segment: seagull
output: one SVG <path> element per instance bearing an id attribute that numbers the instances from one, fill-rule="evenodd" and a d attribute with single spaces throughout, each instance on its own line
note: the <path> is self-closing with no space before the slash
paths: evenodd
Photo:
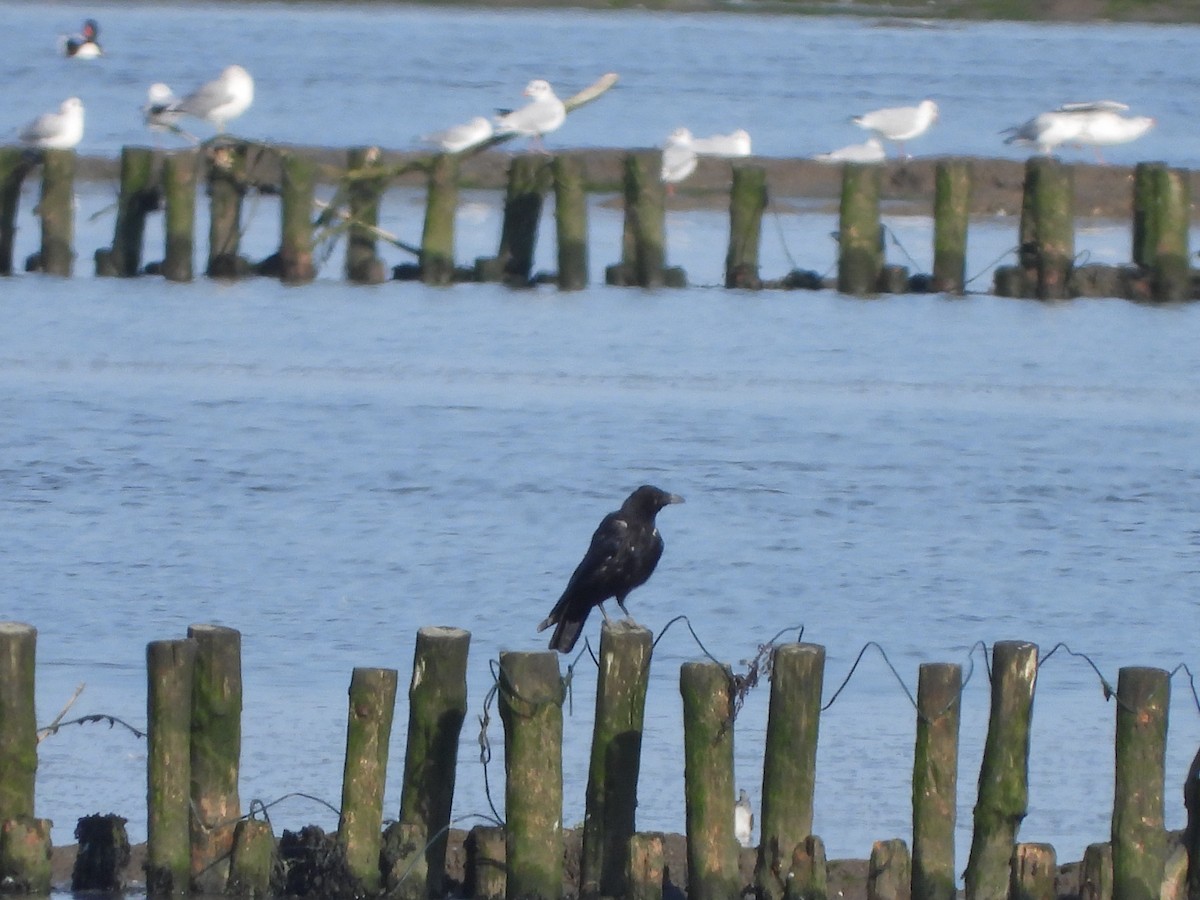
<path id="1" fill-rule="evenodd" d="M 746 790 L 739 790 L 739 798 L 734 806 L 735 836 L 740 845 L 744 847 L 752 846 L 752 832 L 754 819 L 752 807 Z"/>
<path id="2" fill-rule="evenodd" d="M 70 58 L 85 59 L 94 59 L 104 54 L 97 40 L 99 28 L 95 20 L 87 19 L 83 25 L 81 34 L 60 40 L 64 55 Z"/>
<path id="3" fill-rule="evenodd" d="M 844 162 L 867 163 L 875 163 L 884 161 L 886 155 L 881 141 L 877 137 L 873 136 L 861 144 L 852 144 L 829 152 L 817 154 L 811 158 L 817 161 L 833 163 Z"/>
<path id="4" fill-rule="evenodd" d="M 1155 125 L 1155 119 L 1147 116 L 1125 116 L 1121 114 L 1130 108 L 1125 104 L 1108 100 L 1066 103 L 1051 111 L 1039 114 L 1021 125 L 1005 129 L 1002 133 L 1007 134 L 1005 143 L 1033 144 L 1039 153 L 1049 154 L 1060 145 L 1091 146 L 1095 149 L 1098 160 L 1103 161 L 1099 148 L 1131 141 L 1140 137 Z"/>
<path id="5" fill-rule="evenodd" d="M 213 124 L 219 133 L 223 133 L 227 122 L 243 113 L 254 100 L 254 82 L 249 73 L 239 65 L 230 65 L 223 70 L 218 78 L 202 85 L 186 97 L 168 107 L 167 111 L 205 120 Z"/>
<path id="6" fill-rule="evenodd" d="M 667 194 L 673 194 L 675 184 L 683 181 L 693 173 L 697 164 L 697 155 L 693 146 L 693 136 L 688 128 L 678 127 L 670 134 L 662 150 L 661 179 L 667 186 Z"/>
<path id="7" fill-rule="evenodd" d="M 194 143 L 198 140 L 182 129 L 178 123 L 183 114 L 171 108 L 180 101 L 165 83 L 154 83 L 148 89 L 146 102 L 142 107 L 143 120 L 149 130 L 157 133 L 170 132 L 179 134 Z"/>
<path id="8" fill-rule="evenodd" d="M 44 113 L 26 125 L 19 134 L 19 141 L 31 147 L 41 149 L 71 149 L 78 145 L 82 138 L 84 129 L 84 109 L 82 101 L 76 97 L 70 97 L 61 104 L 58 112 Z"/>
<path id="9" fill-rule="evenodd" d="M 933 100 L 927 99 L 914 107 L 893 107 L 874 110 L 861 115 L 852 117 L 852 122 L 885 140 L 897 143 L 900 155 L 904 155 L 904 142 L 915 138 L 925 133 L 937 118 L 939 113 L 937 105 Z"/>
<path id="10" fill-rule="evenodd" d="M 476 146 L 491 138 L 494 132 L 492 124 L 488 119 L 482 116 L 478 116 L 465 123 L 452 126 L 441 131 L 422 136 L 422 142 L 439 148 L 446 153 L 458 153 Z"/>
<path id="11" fill-rule="evenodd" d="M 751 139 L 749 133 L 742 128 L 725 135 L 718 134 L 705 138 L 694 138 L 691 145 L 697 154 L 702 155 L 724 157 L 745 157 L 751 155 Z"/>
<path id="12" fill-rule="evenodd" d="M 531 138 L 531 143 L 540 149 L 542 145 L 541 140 L 544 135 L 559 128 L 565 120 L 566 113 L 564 103 L 555 95 L 550 83 L 541 79 L 535 79 L 528 84 L 523 93 L 532 100 L 522 108 L 495 117 L 495 133 L 501 135 L 506 134 L 523 135 Z"/>

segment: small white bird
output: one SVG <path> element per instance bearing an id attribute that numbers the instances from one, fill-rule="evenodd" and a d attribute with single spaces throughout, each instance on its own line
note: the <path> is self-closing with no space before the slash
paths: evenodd
<path id="1" fill-rule="evenodd" d="M 531 145 L 542 148 L 542 136 L 559 128 L 565 120 L 566 113 L 564 104 L 555 94 L 550 84 L 543 79 L 535 79 L 528 84 L 524 91 L 524 95 L 531 98 L 531 102 L 517 110 L 498 116 L 495 121 L 495 134 L 512 134 L 526 136 L 531 139 Z"/>
<path id="2" fill-rule="evenodd" d="M 884 161 L 886 156 L 884 148 L 880 140 L 873 135 L 865 142 L 858 144 L 853 144 L 831 151 L 814 155 L 813 159 L 820 162 L 837 163 L 844 162 L 867 163 L 878 163 Z"/>
<path id="3" fill-rule="evenodd" d="M 1005 129 L 1002 133 L 1007 135 L 1005 143 L 1033 144 L 1039 153 L 1048 154 L 1061 145 L 1092 146 L 1099 161 L 1103 161 L 1099 148 L 1132 141 L 1142 136 L 1155 125 L 1155 119 L 1145 116 L 1122 116 L 1128 105 L 1113 100 L 1067 103 L 1049 112 L 1042 113 L 1020 125 Z"/>
<path id="4" fill-rule="evenodd" d="M 44 113 L 26 125 L 19 134 L 19 140 L 28 146 L 40 149 L 70 149 L 76 147 L 82 139 L 84 130 L 84 105 L 78 97 L 70 97 L 61 104 L 58 112 Z"/>
<path id="5" fill-rule="evenodd" d="M 421 141 L 449 153 L 458 153 L 476 146 L 491 138 L 494 132 L 492 124 L 488 119 L 482 116 L 478 116 L 465 123 L 452 126 L 437 132 L 422 136 Z"/>
<path id="6" fill-rule="evenodd" d="M 683 181 L 693 173 L 697 164 L 697 155 L 693 147 L 693 136 L 687 127 L 678 127 L 670 134 L 662 149 L 661 179 L 667 186 L 667 194 L 673 194 L 675 184 Z"/>
<path id="7" fill-rule="evenodd" d="M 751 137 L 745 129 L 738 129 L 728 134 L 719 134 L 704 138 L 694 138 L 691 145 L 698 155 L 724 157 L 746 157 L 752 154 Z"/>
<path id="8" fill-rule="evenodd" d="M 228 122 L 245 112 L 254 100 L 254 82 L 249 73 L 240 65 L 230 65 L 223 70 L 218 78 L 204 84 L 178 102 L 170 106 L 167 111 L 205 120 L 213 124 L 219 133 L 223 133 Z"/>
<path id="9" fill-rule="evenodd" d="M 897 144 L 900 155 L 904 156 L 904 143 L 925 133 L 938 117 L 939 113 L 937 105 L 933 100 L 925 99 L 918 106 L 882 108 L 852 117 L 851 121 L 860 127 L 872 132 L 880 138 Z"/>
<path id="10" fill-rule="evenodd" d="M 182 135 L 189 140 L 195 142 L 195 138 L 183 130 L 178 123 L 183 114 L 172 109 L 180 100 L 165 83 L 154 83 L 147 89 L 147 101 L 142 107 L 143 120 L 149 130 L 157 133 L 170 132 Z"/>
<path id="11" fill-rule="evenodd" d="M 740 845 L 744 847 L 752 846 L 752 834 L 754 818 L 751 804 L 746 790 L 740 790 L 739 797 L 734 808 L 735 826 L 735 836 Z"/>

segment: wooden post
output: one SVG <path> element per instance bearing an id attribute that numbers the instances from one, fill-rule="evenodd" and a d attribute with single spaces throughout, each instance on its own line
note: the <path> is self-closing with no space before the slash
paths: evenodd
<path id="1" fill-rule="evenodd" d="M 450 153 L 443 153 L 432 157 L 428 181 L 426 212 L 422 240 L 420 262 L 420 273 L 422 283 L 441 286 L 450 284 L 453 280 L 455 263 L 454 256 L 455 223 L 458 195 L 459 155 Z"/>
<path id="2" fill-rule="evenodd" d="M 76 165 L 76 156 L 73 150 L 43 150 L 42 184 L 38 210 L 41 223 L 41 247 L 35 268 L 48 274 L 65 277 L 72 276 L 74 257 L 73 243 L 74 223 L 74 180 Z"/>
<path id="3" fill-rule="evenodd" d="M 993 649 L 990 717 L 980 773 L 970 855 L 964 878 L 967 900 L 1006 900 L 1009 887 L 1009 874 L 1013 849 L 1018 828 L 1026 813 L 1028 798 L 1028 761 L 1031 717 L 1037 669 L 1037 645 L 1016 641 L 999 641 Z"/>
<path id="4" fill-rule="evenodd" d="M 162 267 L 163 276 L 170 282 L 190 282 L 193 276 L 194 234 L 198 155 L 193 151 L 181 151 L 169 154 L 165 157 L 163 167 L 163 180 L 166 199 L 165 224 L 165 256 Z"/>
<path id="5" fill-rule="evenodd" d="M 881 167 L 872 164 L 846 163 L 843 167 L 843 175 L 840 207 L 839 250 L 837 288 L 840 293 L 862 296 L 876 293 L 883 265 L 882 236 L 879 212 L 879 200 L 881 188 Z"/>
<path id="6" fill-rule="evenodd" d="M 387 764 L 398 679 L 397 670 L 355 667 L 349 690 L 349 708 L 341 812 L 337 838 L 345 850 L 348 870 L 369 894 L 378 891 L 381 879 L 380 856 L 383 798 L 386 781 Z"/>
<path id="7" fill-rule="evenodd" d="M 739 894 L 738 850 L 734 830 L 733 728 L 730 689 L 731 674 L 728 667 L 711 662 L 689 662 L 681 667 L 680 690 L 683 702 L 688 894 L 690 900 L 726 900 Z"/>
<path id="8" fill-rule="evenodd" d="M 1164 825 L 1164 769 L 1170 687 L 1170 676 L 1166 671 L 1155 668 L 1125 667 L 1120 670 L 1117 693 L 1115 738 L 1116 768 L 1112 828 L 1113 893 L 1116 900 L 1158 900 L 1163 879 L 1166 844 Z"/>
<path id="9" fill-rule="evenodd" d="M 310 282 L 315 278 L 316 272 L 313 256 L 313 226 L 312 221 L 316 176 L 315 162 L 296 154 L 286 152 L 281 158 L 281 219 L 280 278 L 286 284 L 298 284 Z"/>
<path id="10" fill-rule="evenodd" d="M 1010 872 L 1009 900 L 1056 900 L 1055 878 L 1057 869 L 1055 850 L 1050 844 L 1022 843 L 1014 847 Z"/>
<path id="11" fill-rule="evenodd" d="M 955 838 L 959 739 L 961 707 L 962 672 L 960 664 L 929 664 L 919 666 L 916 734 L 912 788 L 913 812 L 912 900 L 956 900 Z"/>
<path id="12" fill-rule="evenodd" d="M 630 837 L 628 853 L 628 867 L 625 879 L 627 891 L 623 896 L 631 900 L 663 900 L 664 856 L 664 835 L 660 833 L 636 833 Z"/>
<path id="13" fill-rule="evenodd" d="M 794 849 L 786 879 L 787 888 L 784 895 L 784 900 L 828 900 L 828 872 L 825 848 L 822 839 L 814 835 L 810 835 L 797 845 Z"/>
<path id="14" fill-rule="evenodd" d="M 96 814 L 80 818 L 74 830 L 78 848 L 72 871 L 71 892 L 99 891 L 121 893 L 125 887 L 125 870 L 131 860 L 131 849 L 126 828 L 127 820 L 114 814 Z"/>
<path id="15" fill-rule="evenodd" d="M 1164 168 L 1154 173 L 1156 187 L 1152 212 L 1155 241 L 1151 283 L 1153 300 L 1165 302 L 1182 302 L 1192 298 L 1189 240 L 1190 212 L 1190 190 L 1187 170 Z"/>
<path id="16" fill-rule="evenodd" d="M 585 168 L 582 155 L 564 154 L 556 157 L 552 165 L 555 189 L 558 266 L 558 286 L 560 290 L 580 290 L 588 285 L 588 224 Z"/>
<path id="17" fill-rule="evenodd" d="M 152 641 L 147 647 L 147 776 L 148 780 L 146 886 L 150 895 L 181 894 L 188 892 L 190 877 L 190 803 L 191 777 L 190 754 L 193 684 L 197 643 L 192 640 Z"/>
<path id="18" fill-rule="evenodd" d="M 562 892 L 563 874 L 562 799 L 562 716 L 563 688 L 559 672 L 558 654 L 552 651 L 538 652 L 505 652 L 500 654 L 499 712 L 505 728 L 507 897 L 511 900 L 557 900 Z"/>
<path id="19" fill-rule="evenodd" d="M 1158 223 L 1154 210 L 1159 179 L 1168 166 L 1163 162 L 1142 162 L 1135 165 L 1133 190 L 1132 250 L 1131 257 L 1134 264 L 1142 269 L 1150 269 L 1154 263 L 1158 238 L 1156 230 Z"/>
<path id="20" fill-rule="evenodd" d="M 17 215 L 22 185 L 29 168 L 24 155 L 24 149 L 17 147 L 0 147 L 0 276 L 7 276 L 13 274 L 13 257 Z"/>
<path id="21" fill-rule="evenodd" d="M 445 832 L 450 823 L 455 784 L 459 738 L 467 707 L 467 664 L 471 634 L 465 630 L 447 627 L 425 627 L 418 630 L 409 695 L 409 720 L 399 823 L 413 828 L 419 848 L 425 855 L 426 881 L 419 885 L 421 897 L 440 897 L 445 894 L 444 879 L 448 836 Z M 392 878 L 402 873 L 389 873 L 387 887 L 389 891 L 397 887 Z"/>
<path id="22" fill-rule="evenodd" d="M 514 286 L 526 286 L 531 283 L 535 249 L 545 193 L 549 186 L 548 177 L 549 169 L 543 157 L 529 154 L 515 157 L 510 163 L 501 237 L 497 257 L 477 260 L 476 273 L 480 281 L 499 281 Z"/>
<path id="23" fill-rule="evenodd" d="M 37 766 L 37 746 L 35 708 L 35 666 L 37 630 L 30 625 L 14 622 L 0 622 L 0 821 L 32 817 L 34 813 L 35 778 Z"/>
<path id="24" fill-rule="evenodd" d="M 647 628 L 616 620 L 602 623 L 599 655 L 600 659 L 594 726 L 583 829 L 580 892 L 584 895 L 625 896 L 630 842 L 634 834 L 645 702 L 649 676 L 653 636 Z"/>
<path id="25" fill-rule="evenodd" d="M 962 295 L 965 289 L 966 256 L 972 174 L 970 161 L 960 159 L 938 161 L 935 168 L 933 287 L 935 291 Z"/>
<path id="26" fill-rule="evenodd" d="M 241 669 L 241 634 L 234 629 L 215 625 L 197 624 L 189 627 L 187 635 L 197 643 L 193 684 L 190 760 L 191 770 L 191 860 L 192 890 L 199 893 L 223 893 L 227 886 L 235 826 L 241 814 L 238 787 L 240 752 L 242 696 Z"/>
<path id="27" fill-rule="evenodd" d="M 910 900 L 911 869 L 911 862 L 907 846 L 901 838 L 874 842 L 869 861 L 867 892 L 867 900 Z"/>
<path id="28" fill-rule="evenodd" d="M 726 258 L 725 277 L 725 288 L 761 289 L 762 281 L 759 275 L 759 254 L 762 218 L 767 202 L 766 171 L 760 166 L 743 166 L 733 166 L 733 178 L 730 199 L 730 235 Z"/>
<path id="29" fill-rule="evenodd" d="M 768 720 L 764 755 L 760 829 L 761 835 L 755 872 L 755 883 L 763 900 L 779 900 L 787 890 L 786 877 L 795 847 L 812 833 L 816 759 L 825 656 L 825 648 L 817 644 L 796 643 L 780 646 L 774 651 Z"/>
<path id="30" fill-rule="evenodd" d="M 1080 875 L 1079 896 L 1080 900 L 1113 900 L 1113 887 L 1112 883 L 1113 869 L 1112 848 L 1110 842 L 1090 844 L 1086 849 L 1083 858 Z"/>
<path id="31" fill-rule="evenodd" d="M 1198 750 L 1189 768 L 1183 790 L 1184 801 L 1187 812 L 1187 822 L 1183 837 L 1184 846 L 1188 857 L 1187 900 L 1200 900 L 1200 750 Z"/>
<path id="32" fill-rule="evenodd" d="M 348 280 L 362 284 L 378 284 L 386 280 L 386 271 L 383 262 L 376 254 L 376 233 L 382 196 L 388 182 L 379 163 L 380 150 L 374 147 L 351 148 L 347 153 L 348 205 L 350 220 L 345 261 L 345 272 Z"/>
<path id="33" fill-rule="evenodd" d="M 256 819 L 243 819 L 237 823 L 234 834 L 228 893 L 236 896 L 263 898 L 271 896 L 271 877 L 275 859 L 275 840 L 269 821 Z"/>
<path id="34" fill-rule="evenodd" d="M 1038 156 L 1029 159 L 1026 165 L 1020 239 L 1029 286 L 1033 287 L 1035 296 L 1043 300 L 1063 299 L 1069 297 L 1068 282 L 1074 259 L 1073 181 L 1071 168 L 1055 158 Z"/>
<path id="35" fill-rule="evenodd" d="M 636 152 L 628 155 L 625 162 L 625 228 L 632 241 L 632 255 L 625 260 L 632 266 L 633 283 L 643 287 L 661 287 L 665 282 L 666 245 L 665 234 L 665 187 L 659 178 L 661 162 L 659 152 Z"/>
<path id="36" fill-rule="evenodd" d="M 240 256 L 241 210 L 245 187 L 247 147 L 244 143 L 216 145 L 210 152 L 208 183 L 210 207 L 209 253 L 206 273 L 208 277 L 230 279 L 247 275 L 248 267 Z"/>
<path id="37" fill-rule="evenodd" d="M 112 247 L 98 249 L 95 254 L 95 271 L 98 276 L 117 277 L 132 277 L 140 274 L 146 214 L 158 207 L 159 193 L 153 171 L 154 153 L 149 147 L 123 147 L 121 155 L 120 186 L 118 209 Z"/>
<path id="38" fill-rule="evenodd" d="M 471 883 L 466 895 L 479 900 L 502 900 L 506 895 L 506 848 L 504 828 L 492 826 L 474 826 L 467 837 L 468 877 Z"/>
<path id="39" fill-rule="evenodd" d="M 49 895 L 51 886 L 51 820 L 23 816 L 18 818 L 5 819 L 0 824 L 0 876 L 3 880 L 5 894 Z"/>

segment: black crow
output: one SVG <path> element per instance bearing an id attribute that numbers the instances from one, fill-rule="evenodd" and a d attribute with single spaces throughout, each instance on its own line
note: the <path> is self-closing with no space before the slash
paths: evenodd
<path id="1" fill-rule="evenodd" d="M 606 515 L 595 532 L 586 554 L 573 573 L 565 590 L 549 615 L 538 627 L 539 632 L 556 625 L 549 647 L 566 654 L 571 651 L 592 608 L 599 605 L 604 618 L 609 619 L 602 603 L 609 598 L 615 598 L 622 611 L 629 617 L 624 601 L 630 592 L 647 581 L 661 557 L 664 545 L 655 523 L 656 514 L 666 505 L 684 502 L 683 498 L 649 485 L 643 485 L 635 490 L 624 502 L 619 510 Z"/>

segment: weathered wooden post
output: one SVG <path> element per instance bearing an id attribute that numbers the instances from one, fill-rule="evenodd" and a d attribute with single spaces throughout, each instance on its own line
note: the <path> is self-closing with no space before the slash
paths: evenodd
<path id="1" fill-rule="evenodd" d="M 901 838 L 874 842 L 869 859 L 867 894 L 868 900 L 909 900 L 911 879 L 911 861 L 907 846 Z"/>
<path id="2" fill-rule="evenodd" d="M 48 274 L 65 277 L 72 276 L 74 257 L 73 243 L 74 223 L 74 180 L 76 165 L 75 150 L 44 150 L 42 166 L 42 183 L 38 212 L 41 223 L 41 247 L 35 268 Z"/>
<path id="3" fill-rule="evenodd" d="M 1200 900 L 1200 751 L 1197 751 L 1190 766 L 1183 789 L 1184 802 L 1187 813 L 1187 822 L 1183 837 L 1184 847 L 1188 858 L 1187 881 L 1187 900 Z M 1082 898 L 1082 900 L 1093 900 L 1093 898 Z"/>
<path id="4" fill-rule="evenodd" d="M 34 814 L 35 775 L 37 767 L 35 703 L 35 665 L 37 630 L 32 626 L 16 622 L 0 622 L 0 821 L 31 818 Z"/>
<path id="5" fill-rule="evenodd" d="M 762 218 L 767 202 L 766 171 L 760 166 L 741 166 L 733 166 L 733 178 L 730 199 L 730 235 L 726 258 L 725 277 L 725 288 L 761 289 L 762 283 L 759 273 L 759 254 Z"/>
<path id="6" fill-rule="evenodd" d="M 455 223 L 458 198 L 459 155 L 451 153 L 443 153 L 432 157 L 428 178 L 427 201 L 420 256 L 420 275 L 422 283 L 441 286 L 450 284 L 453 280 L 455 264 L 454 257 Z"/>
<path id="7" fill-rule="evenodd" d="M 1158 243 L 1156 230 L 1158 222 L 1154 212 L 1158 181 L 1161 173 L 1168 169 L 1165 162 L 1141 162 L 1136 165 L 1134 171 L 1132 218 L 1132 260 L 1135 265 L 1144 269 L 1150 269 L 1154 262 L 1156 248 Z"/>
<path id="8" fill-rule="evenodd" d="M 1164 769 L 1170 687 L 1170 675 L 1158 668 L 1125 667 L 1120 670 L 1117 691 L 1115 745 L 1116 766 L 1112 828 L 1113 892 L 1115 900 L 1158 900 L 1163 879 L 1166 844 L 1164 825 Z"/>
<path id="9" fill-rule="evenodd" d="M 739 895 L 737 845 L 733 830 L 734 822 L 733 731 L 730 672 L 728 667 L 711 662 L 689 662 L 681 667 L 680 690 L 683 702 L 688 895 L 691 900 L 726 900 Z"/>
<path id="10" fill-rule="evenodd" d="M 1056 855 L 1053 847 L 1048 844 L 1022 843 L 1015 846 L 1013 851 L 1010 876 L 1009 900 L 1056 900 L 1055 878 L 1057 870 Z"/>
<path id="11" fill-rule="evenodd" d="M 502 900 L 506 895 L 506 859 L 505 828 L 496 826 L 476 826 L 471 829 L 466 842 L 468 861 L 468 888 L 467 895 L 478 900 Z"/>
<path id="12" fill-rule="evenodd" d="M 816 757 L 826 648 L 817 644 L 795 643 L 779 646 L 774 652 L 764 760 L 760 831 L 761 836 L 755 872 L 755 883 L 763 900 L 779 900 L 787 890 L 787 874 L 795 847 L 812 833 Z"/>
<path id="13" fill-rule="evenodd" d="M 544 158 L 530 154 L 513 157 L 509 170 L 501 236 L 497 257 L 477 259 L 476 276 L 481 281 L 499 281 L 512 286 L 527 286 L 531 283 L 538 229 L 540 222 L 545 194 L 549 187 L 549 167 Z"/>
<path id="14" fill-rule="evenodd" d="M 1019 825 L 1026 813 L 1028 798 L 1028 763 L 1031 717 L 1037 670 L 1037 645 L 1016 641 L 999 641 L 993 648 L 990 715 L 979 779 L 972 843 L 964 880 L 967 900 L 1007 900 L 1012 853 Z"/>
<path id="15" fill-rule="evenodd" d="M 621 262 L 605 269 L 607 284 L 622 286 L 662 287 L 668 283 L 672 286 L 681 286 L 682 273 L 668 273 L 665 268 L 665 224 L 666 200 L 665 187 L 660 178 L 661 156 L 658 151 L 636 151 L 625 156 L 623 184 L 625 208 Z"/>
<path id="16" fill-rule="evenodd" d="M 959 737 L 961 707 L 962 668 L 956 664 L 927 664 L 919 666 L 916 734 L 912 788 L 913 812 L 912 900 L 955 900 L 956 880 L 954 835 L 956 823 Z"/>
<path id="17" fill-rule="evenodd" d="M 265 898 L 270 896 L 272 871 L 275 860 L 275 840 L 269 821 L 257 819 L 243 819 L 238 822 L 234 834 L 228 890 L 229 894 L 246 897 Z"/>
<path id="18" fill-rule="evenodd" d="M 316 177 L 316 166 L 314 162 L 295 153 L 284 153 L 281 159 L 281 215 L 280 280 L 288 284 L 310 283 L 315 277 L 316 271 L 313 256 L 313 230 L 312 215 Z"/>
<path id="19" fill-rule="evenodd" d="M 242 201 L 246 190 L 247 144 L 239 143 L 217 145 L 209 151 L 208 182 L 210 209 L 209 252 L 206 273 L 208 277 L 229 279 L 242 277 L 249 273 L 249 265 L 240 255 L 241 217 Z"/>
<path id="20" fill-rule="evenodd" d="M 794 848 L 786 878 L 787 888 L 784 895 L 784 900 L 828 900 L 828 868 L 825 847 L 821 838 L 811 834 Z"/>
<path id="21" fill-rule="evenodd" d="M 25 158 L 23 149 L 18 147 L 0 147 L 0 277 L 13 274 L 13 257 L 17 215 L 22 185 L 29 168 Z"/>
<path id="22" fill-rule="evenodd" d="M 409 695 L 409 717 L 399 825 L 408 826 L 417 850 L 425 855 L 425 879 L 411 887 L 399 885 L 397 880 L 402 872 L 388 872 L 385 886 L 389 892 L 401 891 L 404 896 L 439 897 L 445 895 L 444 878 L 448 837 L 445 831 L 450 823 L 455 784 L 459 738 L 467 707 L 467 665 L 471 634 L 465 630 L 448 627 L 425 627 L 418 630 Z"/>
<path id="23" fill-rule="evenodd" d="M 554 181 L 558 264 L 558 286 L 560 290 L 580 290 L 587 286 L 589 278 L 587 195 L 585 181 L 585 169 L 582 155 L 563 154 L 556 157 L 552 165 Z"/>
<path id="24" fill-rule="evenodd" d="M 154 153 L 149 147 L 122 147 L 118 209 L 112 248 L 98 248 L 95 253 L 95 271 L 98 276 L 117 277 L 132 277 L 140 274 L 146 214 L 158 207 L 159 191 L 153 173 Z"/>
<path id="25" fill-rule="evenodd" d="M 49 895 L 51 886 L 51 820 L 28 817 L 6 819 L 0 821 L 0 878 L 3 878 L 6 893 L 15 894 Z"/>
<path id="26" fill-rule="evenodd" d="M 840 209 L 837 290 L 842 293 L 861 296 L 876 293 L 883 266 L 882 236 L 879 211 L 879 201 L 881 189 L 881 167 L 873 164 L 844 163 Z"/>
<path id="27" fill-rule="evenodd" d="M 131 858 L 131 849 L 126 828 L 127 819 L 113 814 L 96 814 L 79 818 L 74 832 L 78 847 L 72 871 L 71 892 L 99 891 L 121 893 L 126 885 L 124 874 Z"/>
<path id="28" fill-rule="evenodd" d="M 1154 240 L 1152 250 L 1153 258 L 1149 265 L 1151 272 L 1151 294 L 1154 300 L 1165 302 L 1181 302 L 1192 298 L 1189 243 L 1190 209 L 1190 191 L 1187 171 L 1163 166 L 1152 171 L 1151 178 L 1154 188 L 1148 216 L 1150 223 L 1148 231 Z"/>
<path id="29" fill-rule="evenodd" d="M 1112 847 L 1109 842 L 1091 844 L 1085 850 L 1081 867 L 1079 893 L 1080 900 L 1112 900 L 1113 894 L 1112 876 L 1113 872 Z"/>
<path id="30" fill-rule="evenodd" d="M 630 837 L 628 856 L 628 867 L 625 878 L 627 892 L 622 895 L 630 900 L 663 900 L 664 858 L 664 835 L 660 833 L 636 833 Z"/>
<path id="31" fill-rule="evenodd" d="M 376 238 L 381 200 L 388 181 L 384 167 L 380 165 L 380 150 L 375 147 L 358 147 L 349 150 L 347 156 L 348 207 L 350 219 L 345 260 L 345 272 L 348 280 L 362 284 L 377 284 L 387 280 L 384 262 L 376 255 Z"/>
<path id="32" fill-rule="evenodd" d="M 1068 282 L 1074 259 L 1073 180 L 1071 167 L 1052 157 L 1037 156 L 1029 159 L 1026 166 L 1025 191 L 1022 214 L 1021 235 L 1022 248 L 1031 246 L 1036 280 L 1036 298 L 1044 300 L 1068 298 Z"/>
<path id="33" fill-rule="evenodd" d="M 940 160 L 935 167 L 934 241 L 933 287 L 935 291 L 962 295 L 965 289 L 966 256 L 972 174 L 970 161 L 961 159 Z"/>
<path id="34" fill-rule="evenodd" d="M 233 629 L 219 625 L 198 624 L 189 626 L 188 637 L 196 641 L 192 702 L 192 726 L 190 751 L 191 779 L 191 872 L 193 893 L 223 893 L 227 887 L 235 826 L 241 815 L 238 788 L 240 753 L 242 694 L 241 667 L 241 634 Z"/>
<path id="35" fill-rule="evenodd" d="M 148 782 L 146 885 L 149 895 L 183 894 L 188 892 L 190 879 L 190 808 L 191 774 L 190 757 L 193 685 L 197 644 L 192 639 L 150 642 L 147 647 L 147 778 Z"/>
<path id="36" fill-rule="evenodd" d="M 601 627 L 600 661 L 582 843 L 580 892 L 584 895 L 625 896 L 630 842 L 634 834 L 643 721 L 652 650 L 652 634 L 648 629 L 620 621 L 605 621 Z"/>
<path id="37" fill-rule="evenodd" d="M 562 715 L 563 689 L 556 652 L 505 652 L 500 655 L 498 706 L 505 730 L 506 796 L 506 851 L 507 871 L 506 896 L 511 900 L 556 900 L 561 895 L 563 878 L 562 803 Z"/>
<path id="38" fill-rule="evenodd" d="M 162 176 L 165 196 L 165 255 L 162 267 L 162 274 L 169 282 L 190 282 L 193 277 L 194 236 L 198 159 L 198 154 L 193 151 L 181 151 L 168 154 L 164 160 Z"/>

